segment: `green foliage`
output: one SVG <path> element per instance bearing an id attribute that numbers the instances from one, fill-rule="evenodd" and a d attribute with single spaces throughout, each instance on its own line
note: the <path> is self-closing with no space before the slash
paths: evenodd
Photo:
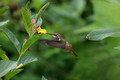
<path id="1" fill-rule="evenodd" d="M 87 35 L 87 38 L 90 40 L 101 40 L 108 37 L 120 37 L 120 32 L 116 29 L 101 29 L 99 30 L 98 30 L 91 32 Z"/>
<path id="2" fill-rule="evenodd" d="M 23 56 L 23 55 L 28 48 L 36 41 L 40 38 L 40 35 L 39 34 L 34 36 L 33 35 L 34 33 L 32 32 L 35 32 L 35 29 L 32 28 L 36 27 L 39 24 L 41 25 L 42 23 L 42 19 L 40 18 L 41 19 L 39 19 L 39 15 L 41 17 L 41 16 L 43 12 L 42 10 L 42 13 L 37 14 L 34 16 L 33 17 L 33 18 L 37 18 L 38 18 L 37 20 L 39 23 L 34 24 L 34 25 L 33 27 L 31 15 L 30 11 L 26 8 L 27 9 L 23 8 L 22 9 L 22 13 L 24 24 L 25 24 L 25 28 L 26 30 L 29 35 L 29 39 L 26 41 L 24 41 L 22 48 L 22 49 L 21 51 L 20 43 L 16 37 L 9 29 L 5 28 L 4 27 L 6 26 L 3 26 L 9 22 L 9 20 L 1 22 L 0 23 L 0 30 L 1 28 L 0 32 L 3 32 L 5 35 L 6 33 L 6 35 L 14 45 L 16 48 L 19 54 L 19 57 L 16 63 L 16 61 L 10 61 L 9 59 L 3 50 L 0 47 L 0 58 L 4 60 L 0 60 L 0 77 L 2 77 L 5 79 L 3 80 L 8 80 L 12 78 L 14 76 L 22 71 L 24 69 L 17 69 L 19 68 L 26 65 L 36 61 L 38 60 L 37 58 L 30 56 Z M 4 9 L 4 8 L 0 10 L 0 14 L 1 14 L 7 10 L 8 9 Z M 36 17 L 36 15 L 38 16 L 38 17 Z M 44 8 L 43 10 L 45 10 Z"/>
<path id="3" fill-rule="evenodd" d="M 36 25 L 38 21 L 39 20 L 46 9 L 49 5 L 50 3 L 49 2 L 45 4 L 39 11 L 35 20 L 36 21 Z"/>
<path id="4" fill-rule="evenodd" d="M 41 27 L 42 23 L 42 19 L 41 16 L 37 22 L 37 25 L 40 25 Z M 38 14 L 34 14 L 33 16 L 32 14 L 32 19 L 36 20 L 34 19 L 36 19 Z"/>
<path id="5" fill-rule="evenodd" d="M 16 68 L 17 64 L 17 62 L 15 61 L 4 60 L 0 60 L 0 77 L 1 77 L 5 75 L 11 70 L 15 68 Z"/>
<path id="6" fill-rule="evenodd" d="M 72 1 L 70 6 L 69 7 L 69 8 L 73 9 L 69 11 L 74 11 L 74 13 L 73 14 L 77 16 L 82 14 L 82 12 L 85 8 L 86 2 L 85 0 L 76 0 Z"/>
<path id="7" fill-rule="evenodd" d="M 0 16 L 10 8 L 7 6 L 5 7 L 0 9 Z"/>
<path id="8" fill-rule="evenodd" d="M 33 26 L 31 16 L 30 12 L 29 14 L 28 11 L 24 8 L 22 8 L 22 13 L 23 19 L 25 26 L 25 28 L 27 32 L 29 35 L 30 36 L 31 35 L 31 31 Z"/>
<path id="9" fill-rule="evenodd" d="M 23 45 L 21 52 L 21 54 L 24 54 L 27 49 L 36 41 L 40 38 L 40 35 L 36 35 L 31 38 L 24 44 Z"/>
<path id="10" fill-rule="evenodd" d="M 0 55 L 1 59 L 5 60 L 9 60 L 9 59 L 5 53 L 1 48 L 0 50 Z"/>
<path id="11" fill-rule="evenodd" d="M 24 69 L 17 69 L 19 70 L 15 70 L 11 72 L 8 72 L 6 75 L 6 76 L 5 80 L 8 80 L 14 76 L 22 71 Z"/>
<path id="12" fill-rule="evenodd" d="M 18 63 L 18 65 L 22 63 L 24 66 L 33 62 L 37 61 L 38 59 L 34 57 L 30 56 L 25 56 L 21 57 L 21 58 Z"/>
<path id="13" fill-rule="evenodd" d="M 20 50 L 21 50 L 20 44 L 18 40 L 14 34 L 6 28 L 2 28 L 1 30 L 3 31 L 10 40 L 15 46 L 19 54 L 20 54 Z"/>
<path id="14" fill-rule="evenodd" d="M 42 80 L 49 80 L 47 79 L 46 79 L 43 75 L 41 79 Z"/>
<path id="15" fill-rule="evenodd" d="M 120 15 L 119 17 L 120 12 L 120 10 L 119 12 L 120 7 L 115 5 L 111 5 L 111 4 L 106 2 L 103 0 L 98 1 L 94 0 L 92 0 L 92 4 L 93 3 L 96 16 L 96 21 L 100 23 L 101 24 L 105 25 L 103 26 L 112 27 L 119 27 L 119 23 Z M 99 6 L 102 4 L 102 5 L 100 8 Z M 103 8 L 105 9 L 100 9 Z"/>
<path id="16" fill-rule="evenodd" d="M 0 22 L 0 29 L 4 27 L 4 25 L 8 23 L 10 21 L 8 20 L 6 21 L 4 21 Z"/>
<path id="17" fill-rule="evenodd" d="M 119 35 L 120 23 L 120 6 L 119 4 L 120 0 L 50 0 L 50 4 L 49 8 L 45 11 L 44 11 L 47 7 L 45 0 L 33 0 L 30 4 L 28 9 L 23 7 L 21 11 L 20 12 L 21 7 L 25 6 L 26 0 L 19 0 L 17 1 L 13 0 L 13 2 L 9 3 L 9 8 L 10 7 L 8 12 L 1 16 L 0 21 L 1 19 L 1 22 L 5 21 L 9 19 L 10 22 L 0 27 L 0 48 L 4 50 L 5 51 L 1 53 L 6 53 L 8 56 L 10 60 L 16 60 L 17 58 L 18 63 L 17 65 L 23 63 L 24 68 L 26 69 L 17 75 L 16 74 L 11 77 L 8 75 L 12 80 L 41 80 L 41 76 L 39 75 L 45 75 L 48 80 L 119 80 L 120 78 L 119 73 L 120 75 L 120 67 L 119 63 L 120 57 L 120 39 Z M 47 35 L 35 34 L 36 30 L 35 29 L 37 25 L 38 25 L 42 26 L 40 27 L 46 29 L 48 33 L 59 33 L 63 36 L 65 40 L 72 44 L 72 46 L 79 57 L 77 59 L 69 53 L 57 48 L 54 48 L 43 46 L 37 42 L 34 41 L 36 41 L 40 38 L 45 39 L 49 39 L 53 38 L 49 35 Z M 8 46 L 10 43 L 9 39 L 2 33 L 5 32 L 1 30 L 3 27 L 7 27 L 10 31 L 15 33 L 15 35 L 18 39 L 21 45 L 23 45 L 21 51 L 19 52 L 25 55 L 19 55 L 19 59 L 16 51 L 12 45 Z M 19 69 L 14 69 L 9 71 L 9 72 L 5 75 L 14 73 L 14 71 L 18 70 L 19 72 Z M 36 62 L 31 65 L 26 65 L 37 60 L 40 62 Z M 32 23 L 31 19 L 35 19 L 37 23 Z M 24 22 L 26 31 L 24 30 L 23 26 L 23 22 Z M 8 5 L 7 3 L 4 3 L 4 2 L 8 0 L 4 0 L 3 5 Z M 26 43 L 23 42 L 24 39 L 28 39 Z M 27 30 L 27 34 L 29 31 L 29 39 L 26 33 Z M 28 48 L 31 48 L 31 50 L 27 51 Z M 21 18 L 21 14 L 23 15 L 23 19 Z M 42 7 L 44 3 L 46 6 Z M 41 6 L 42 8 L 41 10 L 40 8 Z M 0 56 L 2 55 L 0 52 Z M 37 58 L 36 57 L 32 56 L 37 56 Z M 37 14 L 35 13 L 38 12 Z M 32 26 L 29 25 L 31 24 Z M 34 36 L 39 36 L 37 37 Z M 87 37 L 88 39 L 85 38 Z"/>
<path id="18" fill-rule="evenodd" d="M 113 47 L 116 49 L 120 50 L 120 46 L 116 46 L 118 47 Z"/>
<path id="19" fill-rule="evenodd" d="M 87 27 L 80 28 L 82 29 L 78 29 L 74 32 L 77 34 L 81 34 L 80 33 L 93 31 L 97 29 L 108 28 L 112 28 L 113 27 L 118 28 L 119 27 L 119 23 L 120 15 L 119 16 L 120 12 L 120 9 L 119 11 L 120 7 L 119 6 L 113 5 L 112 4 L 107 2 L 108 1 L 102 0 L 98 0 L 100 1 L 95 0 L 91 0 L 92 3 L 94 8 L 93 9 L 95 14 L 94 15 L 95 20 L 94 23 L 91 24 L 86 26 Z"/>
<path id="20" fill-rule="evenodd" d="M 120 0 L 104 0 L 106 1 L 118 6 L 120 6 Z"/>

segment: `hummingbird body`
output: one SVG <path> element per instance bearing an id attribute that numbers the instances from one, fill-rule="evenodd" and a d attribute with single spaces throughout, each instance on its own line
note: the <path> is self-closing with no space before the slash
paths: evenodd
<path id="1" fill-rule="evenodd" d="M 52 33 L 54 34 L 46 33 L 51 35 L 55 38 L 53 39 L 39 39 L 38 41 L 42 44 L 43 44 L 47 46 L 55 47 L 56 48 L 60 48 L 65 50 L 71 53 L 76 56 L 77 56 L 72 47 L 72 45 L 67 42 L 67 41 L 62 38 L 62 36 L 58 33 Z"/>

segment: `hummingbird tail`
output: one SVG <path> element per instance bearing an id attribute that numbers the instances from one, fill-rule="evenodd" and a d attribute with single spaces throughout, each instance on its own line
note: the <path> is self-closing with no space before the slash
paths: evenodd
<path id="1" fill-rule="evenodd" d="M 75 53 L 76 52 L 72 50 L 71 53 L 76 56 L 79 56 Z"/>

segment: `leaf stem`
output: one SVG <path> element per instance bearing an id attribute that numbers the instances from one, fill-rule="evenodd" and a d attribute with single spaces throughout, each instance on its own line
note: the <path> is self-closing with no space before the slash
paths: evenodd
<path id="1" fill-rule="evenodd" d="M 21 53 L 17 61 L 18 63 L 19 61 L 22 56 Z"/>
<path id="2" fill-rule="evenodd" d="M 34 33 L 35 29 L 34 28 L 38 25 L 35 23 L 32 28 L 31 37 L 35 34 Z"/>

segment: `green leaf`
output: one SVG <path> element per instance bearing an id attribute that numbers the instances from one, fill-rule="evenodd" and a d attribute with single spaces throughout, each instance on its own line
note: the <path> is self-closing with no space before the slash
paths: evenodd
<path id="1" fill-rule="evenodd" d="M 30 1 L 28 1 L 26 5 L 26 8 L 30 8 L 28 6 L 30 5 Z"/>
<path id="2" fill-rule="evenodd" d="M 36 35 L 34 36 L 27 41 L 23 46 L 22 49 L 21 54 L 24 54 L 27 49 L 36 41 L 40 38 L 40 35 Z"/>
<path id="3" fill-rule="evenodd" d="M 118 46 L 116 47 L 113 48 L 116 49 L 120 50 L 120 46 Z"/>
<path id="4" fill-rule="evenodd" d="M 2 28 L 1 30 L 5 33 L 10 40 L 14 45 L 19 53 L 20 55 L 20 51 L 21 49 L 20 44 L 18 40 L 14 34 L 6 28 Z"/>
<path id="5" fill-rule="evenodd" d="M 47 79 L 46 79 L 43 75 L 41 79 L 42 80 L 49 80 Z"/>
<path id="6" fill-rule="evenodd" d="M 37 23 L 39 19 L 42 15 L 46 9 L 49 5 L 50 3 L 49 2 L 47 3 L 40 9 L 38 13 L 35 21 L 37 22 L 35 23 Z"/>
<path id="7" fill-rule="evenodd" d="M 40 25 L 41 27 L 42 23 L 42 18 L 40 17 L 37 23 L 37 25 Z M 35 15 L 32 15 L 32 19 L 34 19 L 35 20 L 37 16 L 37 14 L 33 14 Z"/>
<path id="8" fill-rule="evenodd" d="M 114 4 L 118 6 L 120 6 L 120 0 L 104 0 L 110 3 Z"/>
<path id="9" fill-rule="evenodd" d="M 5 12 L 7 11 L 9 7 L 7 6 L 8 7 L 1 8 L 0 11 L 0 16 Z"/>
<path id="10" fill-rule="evenodd" d="M 15 61 L 4 60 L 0 60 L 0 77 L 4 76 L 5 75 L 12 69 L 13 69 L 17 66 L 17 62 Z"/>
<path id="11" fill-rule="evenodd" d="M 91 40 L 101 40 L 108 37 L 120 37 L 120 31 L 119 33 L 117 29 L 108 28 L 110 29 L 102 29 L 91 32 L 87 35 L 87 38 Z"/>
<path id="12" fill-rule="evenodd" d="M 8 20 L 6 21 L 4 21 L 0 22 L 0 29 L 4 27 L 4 25 L 8 23 L 10 21 Z"/>
<path id="13" fill-rule="evenodd" d="M 5 53 L 1 48 L 0 51 L 0 57 L 4 60 L 9 60 L 9 59 Z"/>
<path id="14" fill-rule="evenodd" d="M 30 37 L 32 26 L 33 26 L 31 17 L 27 10 L 24 8 L 22 8 L 22 13 L 23 19 L 25 26 L 25 28 L 29 35 Z"/>
<path id="15" fill-rule="evenodd" d="M 28 64 L 38 60 L 37 58 L 30 56 L 25 56 L 21 57 L 21 58 L 18 63 L 18 65 L 22 63 L 23 65 L 24 66 Z"/>
<path id="16" fill-rule="evenodd" d="M 2 80 L 1 77 L 0 80 Z"/>
<path id="17" fill-rule="evenodd" d="M 11 72 L 8 72 L 6 75 L 6 76 L 5 80 L 9 80 L 11 78 L 22 71 L 24 69 L 18 69 Z"/>

